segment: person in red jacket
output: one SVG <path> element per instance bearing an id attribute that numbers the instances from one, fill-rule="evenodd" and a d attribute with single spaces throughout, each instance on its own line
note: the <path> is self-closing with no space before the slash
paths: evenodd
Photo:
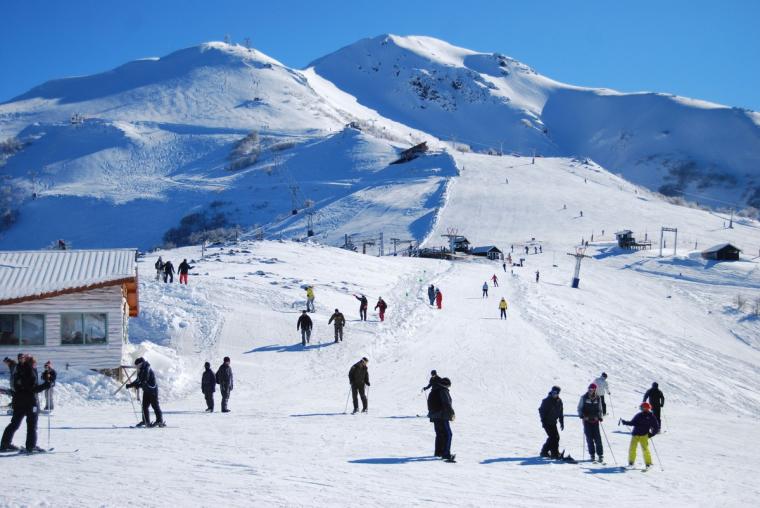
<path id="1" fill-rule="evenodd" d="M 384 317 L 387 306 L 386 302 L 381 298 L 383 297 L 379 297 L 378 301 L 374 309 L 379 311 L 379 317 L 381 322 L 384 321 Z"/>
<path id="2" fill-rule="evenodd" d="M 442 292 L 437 288 L 436 287 L 435 294 L 435 299 L 438 310 L 442 308 Z"/>

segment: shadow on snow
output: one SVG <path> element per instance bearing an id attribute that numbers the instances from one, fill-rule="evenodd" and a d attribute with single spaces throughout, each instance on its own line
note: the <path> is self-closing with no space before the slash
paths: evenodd
<path id="1" fill-rule="evenodd" d="M 397 457 L 377 458 L 357 459 L 348 461 L 349 463 L 362 464 L 403 464 L 415 462 L 440 461 L 440 458 L 432 456 L 422 456 L 418 457 Z"/>
<path id="2" fill-rule="evenodd" d="M 277 344 L 255 348 L 245 352 L 245 354 L 260 352 L 298 352 L 318 349 L 331 346 L 335 342 L 324 342 L 326 343 L 310 344 L 304 346 L 299 343 L 288 345 L 281 345 Z"/>

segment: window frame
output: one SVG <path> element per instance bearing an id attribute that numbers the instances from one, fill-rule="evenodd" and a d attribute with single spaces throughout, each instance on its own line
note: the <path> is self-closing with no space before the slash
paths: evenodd
<path id="1" fill-rule="evenodd" d="M 0 315 L 5 316 L 15 316 L 17 320 L 18 330 L 18 343 L 14 344 L 0 344 L 0 348 L 7 348 L 32 347 L 30 348 L 46 347 L 48 342 L 47 325 L 47 314 L 38 312 L 0 312 Z M 38 316 L 42 316 L 42 344 L 23 344 L 22 341 L 24 339 L 23 328 L 23 321 L 22 316 L 28 316 L 26 315 Z"/>

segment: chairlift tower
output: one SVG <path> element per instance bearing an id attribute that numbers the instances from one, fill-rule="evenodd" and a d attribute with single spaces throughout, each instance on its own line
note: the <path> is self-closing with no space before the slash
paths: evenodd
<path id="1" fill-rule="evenodd" d="M 298 215 L 298 202 L 297 197 L 299 189 L 299 185 L 293 184 L 289 186 L 291 194 L 292 210 L 292 215 Z"/>
<path id="2" fill-rule="evenodd" d="M 458 229 L 454 227 L 447 228 L 447 232 L 448 233 L 440 236 L 448 238 L 450 251 L 453 255 L 455 244 L 455 240 L 458 236 Z"/>
<path id="3" fill-rule="evenodd" d="M 584 258 L 588 258 L 591 256 L 585 255 L 586 246 L 580 246 L 575 248 L 575 253 L 568 253 L 566 254 L 575 257 L 576 262 L 571 288 L 579 288 L 579 275 L 580 271 L 581 263 Z"/>
<path id="4" fill-rule="evenodd" d="M 659 257 L 663 257 L 664 235 L 665 232 L 673 232 L 675 236 L 674 241 L 674 251 L 673 255 L 675 256 L 677 252 L 677 228 L 661 227 L 660 244 L 660 248 Z"/>

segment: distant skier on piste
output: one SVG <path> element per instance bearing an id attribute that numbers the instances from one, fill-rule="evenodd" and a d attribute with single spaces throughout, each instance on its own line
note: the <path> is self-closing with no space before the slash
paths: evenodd
<path id="1" fill-rule="evenodd" d="M 367 321 L 368 300 L 364 294 L 354 295 L 354 296 L 360 303 L 359 311 L 360 315 L 360 321 Z"/>
<path id="2" fill-rule="evenodd" d="M 306 310 L 303 310 L 301 315 L 297 321 L 297 332 L 300 328 L 301 334 L 302 346 L 306 346 L 310 341 L 310 337 L 313 325 L 313 323 Z"/>
<path id="3" fill-rule="evenodd" d="M 488 298 L 488 291 L 489 287 L 487 283 L 488 282 L 484 282 L 482 288 L 482 298 Z"/>
<path id="4" fill-rule="evenodd" d="M 428 417 L 434 426 L 435 436 L 435 446 L 434 455 L 443 459 L 447 462 L 455 463 L 455 455 L 451 453 L 452 435 L 450 423 L 455 420 L 455 415 L 449 390 L 451 386 L 451 381 L 447 378 L 443 378 L 439 381 L 435 382 L 428 396 Z"/>
<path id="5" fill-rule="evenodd" d="M 383 297 L 379 297 L 379 298 L 374 309 L 375 310 L 379 310 L 379 317 L 381 322 L 384 322 L 385 312 L 388 306 L 386 302 L 381 298 Z"/>
<path id="6" fill-rule="evenodd" d="M 602 372 L 602 373 L 599 377 L 595 379 L 593 383 L 597 386 L 596 392 L 600 399 L 602 408 L 602 415 L 605 416 L 607 415 L 607 407 L 605 399 L 605 395 L 608 394 L 611 396 L 611 394 L 607 380 L 608 376 L 606 372 Z"/>
<path id="7" fill-rule="evenodd" d="M 551 389 L 546 398 L 543 399 L 538 411 L 539 413 L 542 426 L 548 437 L 541 450 L 540 455 L 542 457 L 552 458 L 556 459 L 560 458 L 559 446 L 560 436 L 557 430 L 557 421 L 559 421 L 560 429 L 564 431 L 564 417 L 563 402 L 559 396 L 561 388 L 555 385 Z"/>
<path id="8" fill-rule="evenodd" d="M 142 412 L 143 420 L 135 426 L 140 427 L 165 427 L 166 425 L 163 419 L 158 397 L 158 387 L 154 373 L 148 362 L 139 356 L 134 363 L 138 370 L 136 380 L 126 385 L 126 389 L 135 388 L 139 388 L 143 390 L 142 401 Z M 149 407 L 153 408 L 156 418 L 155 422 L 150 423 Z"/>
<path id="9" fill-rule="evenodd" d="M 345 318 L 343 314 L 336 308 L 334 313 L 331 316 L 328 321 L 328 325 L 333 322 L 334 326 L 334 333 L 335 343 L 343 340 L 343 329 L 345 325 Z"/>
<path id="10" fill-rule="evenodd" d="M 581 396 L 577 408 L 578 415 L 582 421 L 590 459 L 595 462 L 598 454 L 598 462 L 604 462 L 603 455 L 604 454 L 600 429 L 600 424 L 603 420 L 600 398 L 596 395 L 597 385 L 593 383 L 589 385 L 587 393 Z"/>
<path id="11" fill-rule="evenodd" d="M 365 386 L 370 386 L 368 371 L 368 357 L 363 357 L 362 359 L 351 367 L 348 374 L 351 389 L 353 405 L 353 414 L 358 413 L 358 395 L 361 399 L 362 403 L 362 413 L 366 413 L 368 409 L 368 400 L 365 391 Z"/>
<path id="12" fill-rule="evenodd" d="M 314 291 L 312 286 L 308 286 L 306 289 L 307 307 L 307 311 L 312 313 L 315 312 L 314 302 L 315 298 Z"/>
<path id="13" fill-rule="evenodd" d="M 660 427 L 655 415 L 651 413 L 652 406 L 647 402 L 643 402 L 640 406 L 641 411 L 629 421 L 623 420 L 618 421 L 624 425 L 633 427 L 632 432 L 631 441 L 629 446 L 628 463 L 629 467 L 634 465 L 636 458 L 637 448 L 640 444 L 643 451 L 645 466 L 648 469 L 652 464 L 651 455 L 649 449 L 649 439 L 659 433 Z"/>
<path id="14" fill-rule="evenodd" d="M 435 301 L 436 290 L 433 284 L 430 284 L 427 291 L 430 304 L 432 306 L 434 305 Z"/>
<path id="15" fill-rule="evenodd" d="M 493 282 L 494 287 L 498 287 L 498 278 L 496 274 L 493 274 L 492 278 L 491 276 L 491 279 Z"/>
<path id="16" fill-rule="evenodd" d="M 663 406 L 664 408 L 665 398 L 663 392 L 660 390 L 657 382 L 653 382 L 651 387 L 645 394 L 642 402 L 648 401 L 651 405 L 652 411 L 660 426 L 662 425 L 661 418 L 661 411 Z"/>
<path id="17" fill-rule="evenodd" d="M 437 371 L 436 370 L 432 370 L 430 374 L 431 376 L 428 385 L 422 388 L 423 392 L 433 387 L 435 383 L 440 382 L 441 378 L 437 375 Z"/>
<path id="18" fill-rule="evenodd" d="M 504 297 L 502 297 L 499 303 L 500 315 L 500 320 L 503 319 L 507 320 L 507 315 L 506 313 L 508 306 L 507 302 Z"/>

